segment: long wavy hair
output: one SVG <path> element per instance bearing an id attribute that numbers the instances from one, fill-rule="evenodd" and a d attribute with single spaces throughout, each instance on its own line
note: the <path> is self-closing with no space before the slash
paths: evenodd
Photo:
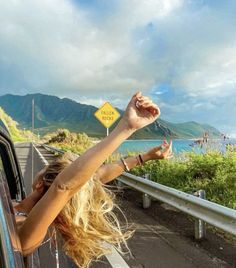
<path id="1" fill-rule="evenodd" d="M 127 229 L 128 225 L 122 228 L 117 217 L 113 211 L 115 207 L 121 211 L 118 206 L 114 202 L 114 195 L 112 191 L 102 184 L 100 180 L 94 175 L 67 203 L 54 221 L 54 225 L 56 229 L 60 234 L 63 239 L 63 248 L 66 254 L 75 262 L 77 266 L 83 268 L 88 267 L 93 260 L 97 260 L 105 254 L 111 252 L 111 244 L 121 253 L 128 253 L 129 251 L 126 241 L 132 234 L 133 232 Z M 56 177 L 63 169 L 74 161 L 75 157 L 70 154 L 66 154 L 50 164 L 45 171 L 43 179 L 46 191 L 48 189 Z M 120 213 L 124 216 L 122 212 Z"/>

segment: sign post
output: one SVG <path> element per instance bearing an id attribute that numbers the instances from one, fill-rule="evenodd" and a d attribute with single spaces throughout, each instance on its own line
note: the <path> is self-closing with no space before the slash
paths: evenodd
<path id="1" fill-rule="evenodd" d="M 102 124 L 107 130 L 107 137 L 109 134 L 109 129 L 112 125 L 120 116 L 119 112 L 108 102 L 105 102 L 94 114 L 95 116 Z"/>

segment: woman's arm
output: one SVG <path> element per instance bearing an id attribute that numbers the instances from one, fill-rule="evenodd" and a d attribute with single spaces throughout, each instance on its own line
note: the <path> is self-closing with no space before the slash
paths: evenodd
<path id="1" fill-rule="evenodd" d="M 157 147 L 155 147 L 146 152 L 147 153 L 140 154 L 141 158 L 140 160 L 138 155 L 125 158 L 125 164 L 126 162 L 128 168 L 131 169 L 150 160 L 154 160 L 170 158 L 172 155 L 172 143 L 171 141 L 169 145 L 166 141 L 163 144 Z M 101 180 L 102 183 L 107 183 L 113 180 L 123 173 L 125 169 L 124 163 L 120 160 L 113 163 L 107 164 L 102 165 L 97 171 L 96 173 L 96 177 Z"/>
<path id="2" fill-rule="evenodd" d="M 128 105 L 124 115 L 115 129 L 103 140 L 87 151 L 59 174 L 51 186 L 46 193 L 31 211 L 22 227 L 20 228 L 19 233 L 23 253 L 28 254 L 34 250 L 40 243 L 43 239 L 49 226 L 72 196 L 87 182 L 98 168 L 115 149 L 125 140 L 137 130 L 155 121 L 160 113 L 159 108 L 147 98 L 142 96 L 141 93 L 136 93 L 132 98 Z M 139 103 L 138 108 L 137 107 L 137 102 Z"/>

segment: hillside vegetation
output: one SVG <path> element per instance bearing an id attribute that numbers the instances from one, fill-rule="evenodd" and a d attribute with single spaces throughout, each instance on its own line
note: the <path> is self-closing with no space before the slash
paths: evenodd
<path id="1" fill-rule="evenodd" d="M 59 129 L 55 132 L 47 135 L 43 138 L 45 143 L 46 143 L 51 146 L 54 147 L 61 149 L 65 151 L 70 151 L 77 154 L 81 154 L 93 145 L 93 141 L 84 133 L 73 133 L 66 129 Z"/>
<path id="2" fill-rule="evenodd" d="M 0 107 L 0 120 L 2 120 L 2 121 L 7 128 L 10 134 L 12 139 L 14 142 L 19 141 L 25 141 L 31 139 L 32 139 L 32 132 L 28 131 L 23 131 L 18 128 L 18 123 L 12 119 L 9 115 L 7 115 L 5 111 Z"/>

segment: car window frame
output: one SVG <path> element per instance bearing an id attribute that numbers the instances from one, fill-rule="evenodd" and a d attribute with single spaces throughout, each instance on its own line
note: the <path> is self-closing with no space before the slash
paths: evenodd
<path id="1" fill-rule="evenodd" d="M 7 182 L 4 173 L 0 170 L 0 252 L 1 258 L 2 264 L 1 262 L 1 267 L 6 268 L 19 268 L 24 267 L 23 261 L 23 257 L 21 253 L 21 248 L 20 241 L 18 236 L 16 223 L 13 209 L 9 191 Z"/>
<path id="2" fill-rule="evenodd" d="M 3 165 L 7 180 L 10 192 L 11 198 L 19 201 L 23 200 L 26 196 L 25 186 L 24 183 L 21 171 L 19 165 L 17 157 L 15 151 L 14 146 L 9 136 L 7 135 L 0 129 L 0 152 L 2 156 Z"/>
<path id="3" fill-rule="evenodd" d="M 21 253 L 21 248 L 18 236 L 17 229 L 14 212 L 12 204 L 12 198 L 21 200 L 25 195 L 23 182 L 13 145 L 10 139 L 4 135 L 3 136 L 0 130 L 0 154 L 2 165 L 2 170 L 0 170 L 0 254 L 2 263 L 0 264 L 5 268 L 25 268 L 24 264 L 23 257 Z"/>

